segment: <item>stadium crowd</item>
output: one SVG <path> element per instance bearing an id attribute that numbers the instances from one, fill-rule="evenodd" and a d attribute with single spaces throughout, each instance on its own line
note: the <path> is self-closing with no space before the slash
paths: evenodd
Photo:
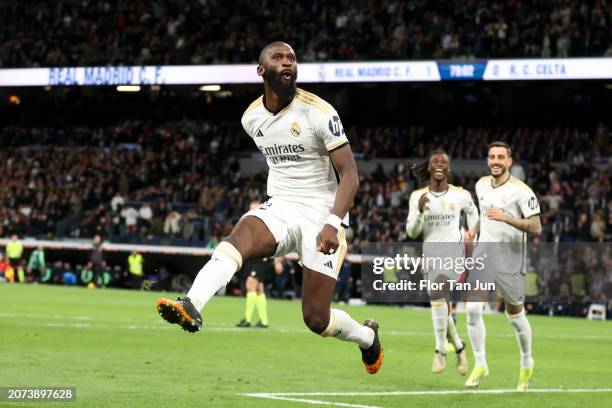
<path id="1" fill-rule="evenodd" d="M 270 8 L 266 0 L 232 2 L 231 6 L 218 0 L 186 1 L 182 0 L 134 1 L 116 3 L 66 0 L 23 2 L 12 0 L 0 2 L 0 67 L 135 65 L 249 63 L 256 62 L 262 44 L 282 38 L 294 46 L 301 61 L 347 60 L 540 57 L 612 56 L 612 4 L 604 0 L 584 0 L 573 2 L 558 0 L 540 2 L 460 0 L 432 3 L 424 0 L 358 1 L 339 0 L 283 1 Z"/>
<path id="2" fill-rule="evenodd" d="M 0 138 L 3 148 L 0 152 L 0 228 L 3 236 L 14 234 L 44 238 L 72 237 L 81 238 L 99 234 L 115 242 L 202 246 L 212 248 L 226 236 L 252 200 L 265 198 L 266 172 L 250 174 L 241 172 L 238 155 L 244 154 L 246 136 L 231 125 L 206 122 L 180 121 L 157 125 L 140 121 L 127 121 L 116 126 L 103 128 L 66 127 L 56 128 L 4 127 Z M 543 242 L 609 242 L 612 238 L 612 196 L 610 164 L 600 160 L 611 155 L 608 129 L 600 125 L 590 132 L 576 128 L 558 129 L 457 128 L 438 135 L 422 127 L 348 129 L 356 156 L 374 159 L 388 157 L 427 157 L 428 146 L 445 148 L 453 159 L 484 159 L 487 144 L 494 139 L 511 140 L 516 160 L 511 172 L 529 184 L 538 195 L 542 208 Z M 352 227 L 347 234 L 351 253 L 358 253 L 362 243 L 404 241 L 409 194 L 417 185 L 411 173 L 409 160 L 401 159 L 387 172 L 380 164 L 374 171 L 360 173 L 360 190 L 351 214 Z M 610 277 L 601 272 L 612 270 L 612 254 L 608 253 L 586 256 L 568 266 L 566 257 L 534 266 L 541 293 L 567 300 L 569 305 L 563 313 L 582 314 L 587 303 L 569 302 L 574 299 L 601 299 L 609 288 Z M 454 175 L 452 182 L 474 192 L 474 184 L 482 174 L 463 173 Z M 75 267 L 60 261 L 50 268 L 59 284 Z M 287 269 L 270 288 L 281 285 L 278 296 L 282 296 L 290 280 L 297 281 L 288 263 Z M 123 274 L 120 269 L 108 268 L 106 279 Z M 356 290 L 357 280 L 350 280 L 350 272 L 344 279 Z M 89 269 L 81 267 L 74 274 L 79 277 Z M 172 275 L 166 271 L 162 281 Z"/>
<path id="3" fill-rule="evenodd" d="M 0 156 L 0 233 L 5 236 L 12 233 L 43 237 L 91 237 L 96 234 L 120 241 L 159 243 L 161 238 L 170 237 L 176 244 L 213 246 L 226 235 L 251 201 L 265 198 L 266 171 L 248 175 L 241 172 L 238 157 L 246 146 L 251 150 L 255 145 L 241 131 L 229 125 L 208 122 L 180 121 L 158 126 L 139 121 L 128 121 L 116 126 L 105 128 L 38 128 L 4 127 L 0 136 L 3 146 Z M 514 173 L 535 188 L 543 207 L 544 240 L 609 241 L 612 216 L 612 199 L 610 185 L 610 167 L 604 162 L 598 167 L 591 163 L 611 155 L 608 130 L 600 124 L 592 133 L 577 128 L 539 129 L 517 128 L 513 129 L 459 128 L 440 134 L 430 132 L 422 127 L 394 128 L 372 127 L 357 131 L 354 127 L 347 131 L 356 155 L 368 159 L 428 156 L 427 145 L 445 149 L 453 159 L 484 159 L 487 144 L 498 139 L 511 141 L 515 160 Z M 402 158 L 392 171 L 385 172 L 381 166 L 372 172 L 360 174 L 361 184 L 353 214 L 352 250 L 356 251 L 362 241 L 405 240 L 403 224 L 407 213 L 407 198 L 416 185 L 410 173 L 410 163 Z M 455 176 L 455 183 L 472 190 L 480 174 L 464 174 Z M 561 167 L 552 162 L 565 162 Z"/>

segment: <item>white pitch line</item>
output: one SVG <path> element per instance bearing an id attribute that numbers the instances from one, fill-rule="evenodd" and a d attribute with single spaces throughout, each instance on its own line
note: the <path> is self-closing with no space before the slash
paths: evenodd
<path id="1" fill-rule="evenodd" d="M 515 389 L 493 389 L 489 390 L 446 390 L 434 391 L 430 390 L 424 391 L 399 391 L 377 392 L 307 392 L 297 393 L 293 392 L 281 393 L 248 393 L 238 394 L 240 396 L 289 401 L 314 405 L 322 405 L 355 408 L 381 408 L 376 406 L 345 403 L 341 402 L 326 401 L 307 398 L 297 398 L 300 397 L 333 397 L 366 396 L 434 396 L 447 395 L 470 394 L 500 394 L 521 393 Z M 601 389 L 531 389 L 526 392 L 530 393 L 593 393 L 612 392 L 612 388 L 603 388 Z"/>
<path id="2" fill-rule="evenodd" d="M 447 390 L 405 391 L 369 392 L 309 392 L 263 393 L 241 394 L 251 396 L 264 397 L 281 396 L 285 397 L 304 396 L 396 396 L 410 396 L 433 395 L 479 394 L 492 394 L 515 393 L 521 393 L 515 389 L 482 389 L 478 390 Z M 547 388 L 549 389 L 529 389 L 527 393 L 599 393 L 612 392 L 612 388 L 588 389 L 583 388 L 577 389 Z"/>
<path id="3" fill-rule="evenodd" d="M 326 401 L 309 399 L 299 398 L 294 398 L 281 396 L 277 395 L 269 394 L 255 393 L 257 394 L 240 394 L 238 395 L 247 396 L 260 398 L 298 402 L 305 403 L 315 405 L 321 405 L 336 406 L 354 408 L 380 408 L 380 407 L 369 405 L 352 404 L 348 403 Z"/>

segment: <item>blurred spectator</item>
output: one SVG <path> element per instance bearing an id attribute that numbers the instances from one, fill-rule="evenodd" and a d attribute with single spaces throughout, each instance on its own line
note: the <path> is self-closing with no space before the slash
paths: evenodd
<path id="1" fill-rule="evenodd" d="M 139 213 L 140 212 L 133 207 L 134 206 L 128 205 L 122 209 L 121 213 L 121 217 L 124 219 L 126 230 L 128 234 L 132 234 L 136 232 L 137 228 Z"/>
<path id="2" fill-rule="evenodd" d="M 80 278 L 82 284 L 85 286 L 89 287 L 91 285 L 90 284 L 95 286 L 94 273 L 91 262 L 90 264 L 89 262 L 81 271 Z"/>
<path id="3" fill-rule="evenodd" d="M 0 277 L 9 282 L 14 282 L 14 274 L 12 266 L 5 260 L 5 256 L 4 255 L 0 253 Z"/>
<path id="4" fill-rule="evenodd" d="M 275 271 L 276 275 L 273 286 L 272 292 L 272 296 L 276 298 L 296 297 L 298 295 L 294 292 L 287 294 L 287 288 L 290 287 L 290 283 L 295 273 L 294 265 L 290 261 L 283 257 L 280 262 L 275 263 Z M 295 285 L 291 285 L 292 288 L 295 288 Z"/>
<path id="5" fill-rule="evenodd" d="M 338 277 L 338 281 L 336 285 L 335 292 L 334 301 L 339 302 L 347 302 L 351 296 L 351 288 L 352 280 L 351 263 L 345 259 L 341 267 Z"/>
<path id="6" fill-rule="evenodd" d="M 543 197 L 543 199 L 546 203 L 548 205 L 548 209 L 551 210 L 555 212 L 559 210 L 560 204 L 562 200 L 562 196 L 559 194 L 554 192 L 551 188 L 546 196 Z"/>
<path id="7" fill-rule="evenodd" d="M 140 288 L 144 277 L 143 267 L 144 263 L 144 259 L 142 255 L 135 249 L 128 257 L 128 269 L 124 276 L 126 279 L 126 286 L 132 288 Z"/>
<path id="8" fill-rule="evenodd" d="M 148 203 L 143 203 L 139 210 L 139 218 L 141 225 L 150 230 L 151 226 L 153 215 L 152 209 Z"/>
<path id="9" fill-rule="evenodd" d="M 513 163 L 510 169 L 510 171 L 511 175 L 524 182 L 526 178 L 526 174 L 524 169 L 519 160 L 519 156 L 516 154 L 514 154 Z"/>
<path id="10" fill-rule="evenodd" d="M 98 283 L 102 281 L 102 275 L 103 269 L 106 265 L 104 258 L 102 246 L 102 239 L 100 235 L 96 235 L 93 240 L 92 248 L 90 258 L 89 264 L 87 265 L 87 269 L 93 271 L 93 282 Z"/>
<path id="11" fill-rule="evenodd" d="M 604 242 L 605 238 L 606 228 L 605 224 L 599 211 L 597 211 L 594 216 L 594 218 L 591 224 L 590 231 L 591 236 L 593 239 L 593 241 Z"/>
<path id="12" fill-rule="evenodd" d="M 30 255 L 27 268 L 27 274 L 29 282 L 40 282 L 41 278 L 46 271 L 45 253 L 43 246 L 38 246 Z"/>
<path id="13" fill-rule="evenodd" d="M 206 244 L 205 248 L 210 249 L 215 249 L 220 242 L 220 238 L 218 234 L 213 234 Z"/>
<path id="14" fill-rule="evenodd" d="M 180 223 L 182 216 L 178 212 L 174 211 L 170 211 L 167 215 L 164 222 L 163 232 L 166 234 L 176 236 L 180 233 L 181 229 L 180 227 Z"/>
<path id="15" fill-rule="evenodd" d="M 121 195 L 119 191 L 117 191 L 113 197 L 110 204 L 111 206 L 111 210 L 118 213 L 125 204 L 125 198 Z"/>
<path id="16" fill-rule="evenodd" d="M 63 264 L 62 277 L 62 281 L 64 285 L 76 285 L 77 283 L 77 278 L 75 272 L 73 271 L 70 263 L 67 262 Z"/>
<path id="17" fill-rule="evenodd" d="M 15 272 L 17 272 L 20 265 L 24 249 L 23 244 L 18 238 L 17 234 L 12 234 L 10 240 L 6 246 L 6 253 L 8 260 L 12 267 Z M 16 280 L 18 280 L 18 276 L 16 276 Z"/>

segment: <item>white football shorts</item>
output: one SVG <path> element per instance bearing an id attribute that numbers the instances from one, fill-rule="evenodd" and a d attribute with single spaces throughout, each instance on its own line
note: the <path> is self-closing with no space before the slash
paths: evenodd
<path id="1" fill-rule="evenodd" d="M 338 233 L 339 247 L 334 254 L 327 255 L 317 250 L 316 238 L 326 222 L 331 210 L 329 205 L 314 201 L 294 202 L 275 197 L 263 203 L 259 207 L 244 214 L 242 218 L 249 216 L 255 216 L 264 222 L 274 237 L 277 243 L 277 248 L 274 256 L 282 256 L 292 252 L 297 252 L 299 259 L 299 264 L 312 270 L 337 279 L 341 267 L 347 252 L 347 245 L 345 237 L 345 232 L 343 226 Z"/>

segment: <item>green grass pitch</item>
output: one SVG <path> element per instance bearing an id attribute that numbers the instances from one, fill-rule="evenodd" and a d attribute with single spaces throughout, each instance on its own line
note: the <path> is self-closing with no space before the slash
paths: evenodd
<path id="1" fill-rule="evenodd" d="M 357 307 L 339 306 L 360 321 L 371 316 L 379 321 L 381 338 L 386 357 L 381 372 L 369 376 L 362 366 L 357 346 L 312 334 L 303 326 L 299 302 L 269 301 L 270 329 L 236 329 L 233 324 L 243 316 L 244 299 L 216 297 L 204 311 L 204 331 L 192 336 L 162 321 L 155 309 L 156 297 L 174 295 L 146 292 L 0 284 L 0 386 L 73 386 L 77 388 L 77 401 L 70 403 L 49 403 L 44 406 L 89 407 L 197 407 L 208 406 L 231 407 L 304 407 L 309 406 L 434 407 L 611 407 L 612 403 L 612 389 L 612 323 L 579 319 L 530 316 L 534 334 L 534 354 L 536 365 L 533 389 L 585 389 L 592 392 L 547 392 L 487 394 L 465 394 L 462 377 L 457 373 L 452 359 L 444 374 L 432 375 L 433 337 L 429 310 L 388 307 Z M 518 376 L 518 350 L 512 329 L 503 315 L 486 315 L 488 360 L 492 375 L 482 382 L 479 390 L 513 389 Z M 249 393 L 346 393 L 374 391 L 376 395 L 311 395 L 283 396 L 297 401 L 244 396 Z M 466 341 L 465 315 L 460 314 L 458 320 L 459 333 Z M 427 395 L 386 394 L 386 392 L 432 391 Z M 455 395 L 436 393 L 446 389 L 463 392 Z M 0 406 L 25 406 L 29 404 L 0 402 Z"/>

